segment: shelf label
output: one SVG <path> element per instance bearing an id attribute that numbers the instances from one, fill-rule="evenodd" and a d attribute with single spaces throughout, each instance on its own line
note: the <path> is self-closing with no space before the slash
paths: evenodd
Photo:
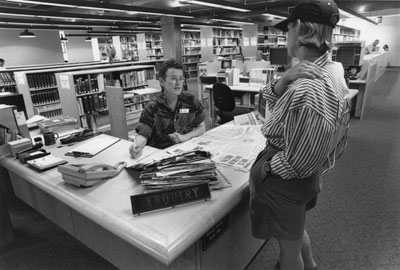
<path id="1" fill-rule="evenodd" d="M 224 234 L 224 232 L 228 229 L 229 225 L 229 215 L 227 215 L 210 229 L 201 239 L 202 246 L 202 250 L 205 251 L 222 235 Z"/>
<path id="2" fill-rule="evenodd" d="M 61 88 L 71 89 L 70 88 L 70 86 L 68 76 L 64 75 L 60 75 Z"/>
<path id="3" fill-rule="evenodd" d="M 200 39 L 201 43 L 201 47 L 206 47 L 207 46 L 206 41 L 206 39 L 204 38 L 202 38 Z"/>
<path id="4" fill-rule="evenodd" d="M 213 39 L 212 38 L 208 38 L 207 41 L 207 47 L 212 47 L 213 45 Z"/>
<path id="5" fill-rule="evenodd" d="M 210 190 L 208 183 L 204 183 L 200 184 L 192 185 L 189 186 L 158 191 L 131 196 L 131 201 L 132 211 L 134 215 L 139 215 L 143 213 L 176 206 L 204 200 L 205 201 L 211 198 Z"/>
<path id="6" fill-rule="evenodd" d="M 15 73 L 16 80 L 18 84 L 25 85 L 24 79 L 22 74 L 20 73 Z"/>
<path id="7" fill-rule="evenodd" d="M 257 46 L 257 37 L 251 37 L 250 40 L 250 46 Z"/>
<path id="8" fill-rule="evenodd" d="M 249 41 L 249 37 L 243 37 L 243 46 L 250 46 Z"/>

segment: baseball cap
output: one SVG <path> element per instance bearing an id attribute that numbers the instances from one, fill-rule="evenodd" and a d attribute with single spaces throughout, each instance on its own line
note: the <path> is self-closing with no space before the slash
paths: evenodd
<path id="1" fill-rule="evenodd" d="M 288 18 L 275 25 L 273 27 L 284 31 L 288 31 L 287 26 L 289 22 L 295 21 L 298 19 L 304 22 L 305 21 L 318 23 L 330 26 L 333 28 L 339 20 L 339 13 L 338 8 L 336 4 L 333 0 L 301 0 L 294 8 L 290 14 Z"/>

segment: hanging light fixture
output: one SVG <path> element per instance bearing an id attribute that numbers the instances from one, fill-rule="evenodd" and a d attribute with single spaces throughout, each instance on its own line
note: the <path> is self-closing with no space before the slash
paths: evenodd
<path id="1" fill-rule="evenodd" d="M 91 42 L 91 37 L 89 35 L 85 40 L 85 42 Z"/>
<path id="2" fill-rule="evenodd" d="M 20 38 L 36 38 L 36 36 L 33 32 L 29 32 L 28 29 L 25 29 L 25 31 L 21 32 L 19 35 Z"/>

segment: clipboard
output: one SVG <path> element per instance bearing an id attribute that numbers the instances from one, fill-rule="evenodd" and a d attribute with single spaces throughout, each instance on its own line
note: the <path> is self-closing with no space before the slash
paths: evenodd
<path id="1" fill-rule="evenodd" d="M 90 158 L 96 155 L 107 148 L 121 140 L 122 139 L 102 134 L 85 141 L 84 143 L 70 150 L 65 154 L 66 156 L 83 157 Z"/>

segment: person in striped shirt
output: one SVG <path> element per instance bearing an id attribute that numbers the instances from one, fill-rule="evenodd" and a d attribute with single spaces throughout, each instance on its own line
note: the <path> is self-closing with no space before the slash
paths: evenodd
<path id="1" fill-rule="evenodd" d="M 302 0 L 296 6 L 288 18 L 273 27 L 288 32 L 287 41 L 288 54 L 299 59 L 300 63 L 291 67 L 277 80 L 273 81 L 262 91 L 272 115 L 261 129 L 267 140 L 267 147 L 260 152 L 250 171 L 250 211 L 253 237 L 267 239 L 273 237 L 278 240 L 281 251 L 277 268 L 295 270 L 316 269 L 316 263 L 313 259 L 309 237 L 305 229 L 305 212 L 315 206 L 320 188 L 323 164 L 327 159 L 331 141 L 344 105 L 344 96 L 347 86 L 344 82 L 342 65 L 332 61 L 329 54 L 332 31 L 339 19 L 338 7 L 333 0 Z"/>

